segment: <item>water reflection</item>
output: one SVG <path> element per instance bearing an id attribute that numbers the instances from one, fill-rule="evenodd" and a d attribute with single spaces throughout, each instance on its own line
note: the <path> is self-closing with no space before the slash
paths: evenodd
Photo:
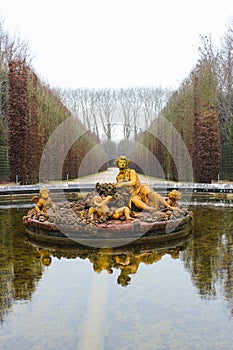
<path id="1" fill-rule="evenodd" d="M 24 243 L 23 238 L 21 220 L 22 222 L 22 211 L 10 210 L 0 211 L 1 226 L 0 229 L 0 320 L 1 324 L 11 309 L 13 300 L 20 301 L 30 300 L 36 288 L 38 282 L 42 276 L 43 271 L 40 256 L 36 250 Z"/>
<path id="2" fill-rule="evenodd" d="M 158 262 L 165 254 L 169 254 L 174 259 L 179 259 L 179 253 L 187 247 L 187 242 L 191 238 L 187 237 L 180 240 L 173 241 L 173 243 L 156 245 L 156 247 L 152 247 L 144 244 L 132 247 L 130 246 L 124 246 L 120 248 L 104 248 L 100 249 L 78 248 L 74 249 L 74 248 L 63 249 L 58 247 L 51 248 L 39 246 L 30 241 L 36 251 L 38 251 L 41 256 L 41 262 L 47 266 L 51 264 L 53 258 L 62 259 L 60 258 L 73 259 L 77 258 L 84 259 L 88 259 L 93 269 L 97 273 L 104 271 L 108 274 L 113 274 L 114 269 L 119 271 L 119 274 L 117 278 L 117 283 L 123 287 L 129 286 L 131 280 L 131 276 L 137 273 L 140 264 L 144 264 L 149 265 Z"/>
<path id="3" fill-rule="evenodd" d="M 197 288 L 201 297 L 208 299 L 216 296 L 218 291 L 223 294 L 228 304 L 232 317 L 233 315 L 233 210 L 229 207 L 219 207 L 209 208 L 205 207 L 200 209 L 193 208 L 195 215 L 195 222 L 192 233 L 193 237 L 186 249 L 182 254 L 182 259 L 184 262 L 185 266 L 190 273 L 194 284 Z"/>
<path id="4" fill-rule="evenodd" d="M 22 216 L 26 213 L 25 209 L 18 210 L 14 209 L 0 210 L 1 227 L 0 242 L 0 321 L 3 322 L 12 308 L 13 304 L 17 301 L 23 302 L 31 299 L 45 270 L 49 269 L 54 259 L 80 259 L 89 261 L 94 272 L 99 274 L 103 271 L 111 275 L 115 269 L 118 273 L 115 283 L 126 288 L 131 282 L 132 276 L 139 273 L 140 264 L 149 265 L 157 263 L 164 255 L 169 254 L 171 258 L 181 260 L 189 273 L 193 283 L 201 298 L 209 299 L 214 298 L 219 294 L 225 298 L 232 317 L 233 315 L 233 216 L 233 207 L 199 207 L 195 205 L 192 209 L 195 217 L 192 235 L 184 240 L 175 242 L 166 246 L 158 246 L 152 247 L 140 246 L 132 248 L 126 247 L 110 249 L 89 249 L 85 248 L 69 249 L 63 249 L 55 247 L 39 246 L 27 241 L 23 233 Z"/>

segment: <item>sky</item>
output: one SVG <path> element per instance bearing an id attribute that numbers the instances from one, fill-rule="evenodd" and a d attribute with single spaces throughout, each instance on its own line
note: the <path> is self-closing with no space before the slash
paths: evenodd
<path id="1" fill-rule="evenodd" d="M 20 37 L 27 41 L 32 55 L 32 66 L 40 78 L 52 87 L 69 88 L 75 89 L 80 87 L 95 88 L 105 88 L 150 87 L 177 88 L 193 69 L 199 57 L 198 48 L 201 44 L 200 36 L 211 36 L 213 43 L 216 48 L 220 45 L 220 39 L 224 34 L 233 16 L 233 9 L 232 0 L 214 1 L 210 0 L 67 0 L 0 0 L 0 16 L 4 21 L 4 27 L 10 34 L 19 33 Z"/>

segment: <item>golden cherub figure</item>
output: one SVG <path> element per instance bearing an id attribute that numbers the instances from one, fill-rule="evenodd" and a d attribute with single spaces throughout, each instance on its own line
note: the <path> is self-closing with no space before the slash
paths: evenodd
<path id="1" fill-rule="evenodd" d="M 107 204 L 111 202 L 113 197 L 109 195 L 104 198 L 104 199 L 99 196 L 94 196 L 91 202 L 92 204 L 88 211 L 88 214 L 93 216 L 94 219 L 97 219 L 103 215 L 105 215 L 109 213 L 109 217 L 112 219 L 117 219 L 121 217 L 121 216 L 125 216 L 126 220 L 132 220 L 134 219 L 130 217 L 130 209 L 126 206 L 121 207 L 116 209 L 112 212 L 111 211 Z"/>
<path id="2" fill-rule="evenodd" d="M 41 188 L 40 190 L 39 197 L 38 195 L 33 197 L 32 200 L 33 201 L 37 201 L 35 208 L 35 211 L 38 213 L 46 213 L 46 210 L 52 207 L 53 205 L 52 201 L 50 197 L 50 190 L 47 188 Z"/>
<path id="3" fill-rule="evenodd" d="M 175 190 L 172 190 L 168 195 L 166 200 L 169 205 L 173 207 L 178 208 L 180 207 L 179 203 L 176 201 L 179 200 L 181 196 L 179 191 Z"/>

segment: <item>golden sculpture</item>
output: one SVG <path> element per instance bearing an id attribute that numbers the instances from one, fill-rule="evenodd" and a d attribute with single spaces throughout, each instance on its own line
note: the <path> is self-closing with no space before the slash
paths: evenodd
<path id="1" fill-rule="evenodd" d="M 113 219 L 127 220 L 131 221 L 138 217 L 145 221 L 152 219 L 158 221 L 167 221 L 173 212 L 175 216 L 183 214 L 177 201 L 180 197 L 180 193 L 176 190 L 171 191 L 165 199 L 147 184 L 141 184 L 139 177 L 135 170 L 128 167 L 130 161 L 126 156 L 122 155 L 115 160 L 120 172 L 116 175 L 116 182 L 107 184 L 96 184 L 96 191 L 84 200 L 72 205 L 72 213 L 66 214 L 67 223 L 76 223 L 85 222 L 91 225 L 96 225 L 102 222 Z M 45 221 L 50 219 L 57 223 L 63 222 L 64 218 L 64 211 L 59 211 L 59 205 L 53 203 L 50 197 L 50 190 L 44 186 L 40 191 L 39 195 L 33 197 L 31 201 L 36 201 L 35 208 L 29 211 L 27 216 L 23 217 L 25 223 L 29 217 L 41 221 Z M 143 210 L 148 211 L 147 213 L 142 213 Z M 74 211 L 76 215 L 72 215 Z"/>
<path id="2" fill-rule="evenodd" d="M 120 157 L 116 159 L 116 163 L 119 169 L 119 173 L 116 177 L 116 182 L 117 180 L 116 187 L 118 188 L 127 187 L 132 195 L 140 188 L 141 184 L 140 180 L 135 170 L 133 169 L 128 168 L 128 166 L 130 162 L 130 160 L 126 158 L 126 156 L 121 155 Z"/>
<path id="3" fill-rule="evenodd" d="M 131 198 L 128 205 L 131 210 L 134 206 L 138 209 L 142 210 L 146 210 L 150 211 L 159 210 L 159 206 L 162 206 L 171 210 L 174 210 L 174 207 L 169 204 L 164 198 L 153 190 L 149 185 L 145 184 L 141 184 L 140 180 L 135 170 L 128 168 L 130 161 L 126 156 L 121 155 L 120 157 L 116 159 L 116 163 L 119 169 L 119 173 L 116 177 L 117 182 L 115 187 L 118 188 L 127 187 L 131 194 Z"/>
<path id="4" fill-rule="evenodd" d="M 38 213 L 46 213 L 46 210 L 52 207 L 52 201 L 50 197 L 50 190 L 47 188 L 41 188 L 39 193 L 39 197 L 38 195 L 33 197 L 32 200 L 33 201 L 37 201 L 35 208 L 35 211 Z"/>
<path id="5" fill-rule="evenodd" d="M 166 200 L 169 205 L 173 207 L 179 208 L 180 206 L 178 202 L 176 201 L 180 199 L 180 192 L 176 190 L 172 190 L 168 195 Z"/>
<path id="6" fill-rule="evenodd" d="M 47 266 L 47 267 L 51 265 L 52 260 L 51 253 L 48 249 L 44 249 L 42 248 L 36 247 L 36 249 L 40 256 L 41 263 L 45 266 Z"/>
<path id="7" fill-rule="evenodd" d="M 126 206 L 111 210 L 108 206 L 107 204 L 111 202 L 113 198 L 112 196 L 108 195 L 103 199 L 99 196 L 94 196 L 91 202 L 92 204 L 88 211 L 88 214 L 93 216 L 94 219 L 97 219 L 102 216 L 105 215 L 109 216 L 109 218 L 113 219 L 117 219 L 123 216 L 124 215 L 127 221 L 128 220 L 132 220 L 134 219 L 130 217 L 130 209 Z"/>

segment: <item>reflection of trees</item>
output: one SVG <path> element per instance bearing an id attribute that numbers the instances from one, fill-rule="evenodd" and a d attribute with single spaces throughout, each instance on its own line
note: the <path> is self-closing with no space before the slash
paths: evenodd
<path id="1" fill-rule="evenodd" d="M 220 293 L 222 293 L 227 301 L 233 315 L 233 237 L 233 222 L 232 220 L 233 208 L 219 208 L 204 208 L 198 209 L 194 207 L 194 217 L 193 238 L 188 245 L 186 250 L 182 254 L 182 258 L 184 261 L 186 268 L 190 271 L 193 282 L 198 289 L 200 294 L 203 298 L 209 298 L 217 295 L 217 289 L 220 285 Z"/>
<path id="2" fill-rule="evenodd" d="M 225 210 L 222 214 L 222 226 L 223 232 L 220 240 L 219 241 L 219 247 L 220 245 L 219 253 L 220 253 L 218 258 L 219 262 L 218 276 L 221 282 L 224 291 L 224 295 L 229 305 L 231 312 L 233 317 L 233 228 L 232 215 L 232 211 Z"/>
<path id="3" fill-rule="evenodd" d="M 0 251 L 0 322 L 2 322 L 7 315 L 12 306 L 13 300 L 30 300 L 33 293 L 35 291 L 36 283 L 42 276 L 42 271 L 40 258 L 40 254 L 31 247 L 23 242 L 22 231 L 23 231 L 22 222 L 22 212 L 18 212 L 11 210 L 4 210 L 4 212 L 0 213 L 1 217 Z"/>

